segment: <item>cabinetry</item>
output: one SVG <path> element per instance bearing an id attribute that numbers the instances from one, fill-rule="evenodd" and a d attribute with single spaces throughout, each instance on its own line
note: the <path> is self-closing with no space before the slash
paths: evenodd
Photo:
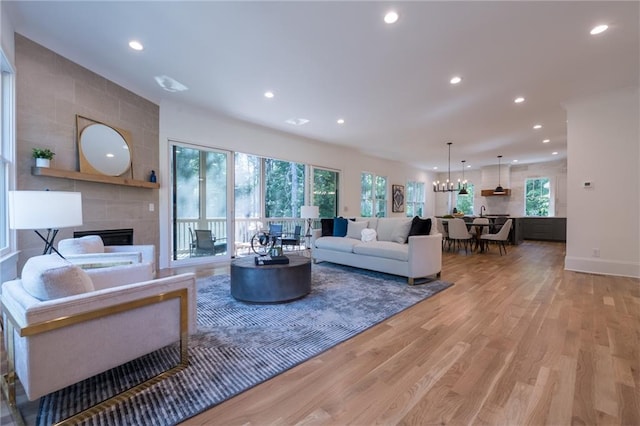
<path id="1" fill-rule="evenodd" d="M 530 240 L 561 241 L 566 241 L 566 218 L 554 217 L 542 217 L 538 218 L 530 217 L 526 217 L 517 219 L 522 230 L 522 238 Z"/>

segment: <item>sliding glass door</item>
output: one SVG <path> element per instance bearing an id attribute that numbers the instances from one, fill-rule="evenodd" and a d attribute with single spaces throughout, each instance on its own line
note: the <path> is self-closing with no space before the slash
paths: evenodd
<path id="1" fill-rule="evenodd" d="M 176 144 L 171 145 L 172 159 L 172 238 L 173 242 L 172 261 L 178 261 L 204 257 L 208 258 L 212 257 L 229 258 L 232 252 L 233 238 L 230 229 L 229 198 L 228 189 L 230 156 L 230 152 Z"/>

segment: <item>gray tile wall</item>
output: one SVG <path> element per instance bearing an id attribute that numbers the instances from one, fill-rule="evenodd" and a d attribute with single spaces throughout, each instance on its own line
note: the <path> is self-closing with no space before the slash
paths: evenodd
<path id="1" fill-rule="evenodd" d="M 16 158 L 17 170 L 17 190 L 58 190 L 83 192 L 83 227 L 61 229 L 57 240 L 72 237 L 74 230 L 134 228 L 134 244 L 159 244 L 158 190 L 46 177 L 31 176 L 31 168 L 36 162 L 31 156 L 32 148 L 49 148 L 56 153 L 51 167 L 79 172 L 75 120 L 77 114 L 127 130 L 131 133 L 133 179 L 147 180 L 151 170 L 158 170 L 159 158 L 159 106 L 84 68 L 16 33 L 15 43 L 16 67 L 17 146 Z M 18 272 L 28 257 L 40 254 L 45 244 L 31 231 L 18 231 L 18 249 L 21 250 Z M 149 203 L 155 204 L 154 212 L 149 211 Z"/>

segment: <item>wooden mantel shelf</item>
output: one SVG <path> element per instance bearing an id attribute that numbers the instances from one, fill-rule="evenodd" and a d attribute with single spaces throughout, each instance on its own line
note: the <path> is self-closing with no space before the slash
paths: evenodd
<path id="1" fill-rule="evenodd" d="M 495 195 L 494 190 L 489 189 L 491 190 L 481 190 L 481 196 L 509 196 L 511 192 L 511 190 L 509 189 L 504 189 L 505 193 L 503 194 L 496 194 Z"/>
<path id="2" fill-rule="evenodd" d="M 50 168 L 32 167 L 31 172 L 33 176 L 43 176 L 93 182 L 109 184 L 113 184 L 133 187 L 153 189 L 159 189 L 159 183 L 150 182 L 115 176 L 97 175 L 78 172 L 74 171 Z"/>

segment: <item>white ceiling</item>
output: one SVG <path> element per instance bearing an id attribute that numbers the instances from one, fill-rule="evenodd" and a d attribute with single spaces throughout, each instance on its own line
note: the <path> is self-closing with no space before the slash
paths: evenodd
<path id="1" fill-rule="evenodd" d="M 462 159 L 475 168 L 498 163 L 496 155 L 503 154 L 503 164 L 518 160 L 519 164 L 546 161 L 566 157 L 566 115 L 562 104 L 570 100 L 639 84 L 639 3 L 606 1 L 572 2 L 485 2 L 481 1 L 413 2 L 300 1 L 296 2 L 79 1 L 3 1 L 16 31 L 40 44 L 154 102 L 170 99 L 207 108 L 222 114 L 321 141 L 354 147 L 384 158 L 400 160 L 423 168 L 447 170 L 447 141 L 452 141 L 452 169 L 459 170 Z M 169 93 L 156 84 L 154 76 L 167 75 L 189 87 L 189 91 Z M 401 16 L 395 25 L 384 24 L 382 15 L 392 8 Z M 588 31 L 598 23 L 609 24 L 609 31 L 593 37 Z M 135 52 L 126 45 L 135 38 L 145 45 L 143 52 Z M 306 118 L 309 123 L 299 127 L 284 123 L 289 118 Z M 463 77 L 462 84 L 451 86 L 448 79 L 457 74 Z M 271 89 L 276 97 L 267 100 L 262 93 Z M 521 94 L 527 101 L 515 105 L 513 99 Z M 536 122 L 544 125 L 540 131 L 531 129 Z M 337 125 L 337 118 L 345 118 L 345 124 Z"/>

